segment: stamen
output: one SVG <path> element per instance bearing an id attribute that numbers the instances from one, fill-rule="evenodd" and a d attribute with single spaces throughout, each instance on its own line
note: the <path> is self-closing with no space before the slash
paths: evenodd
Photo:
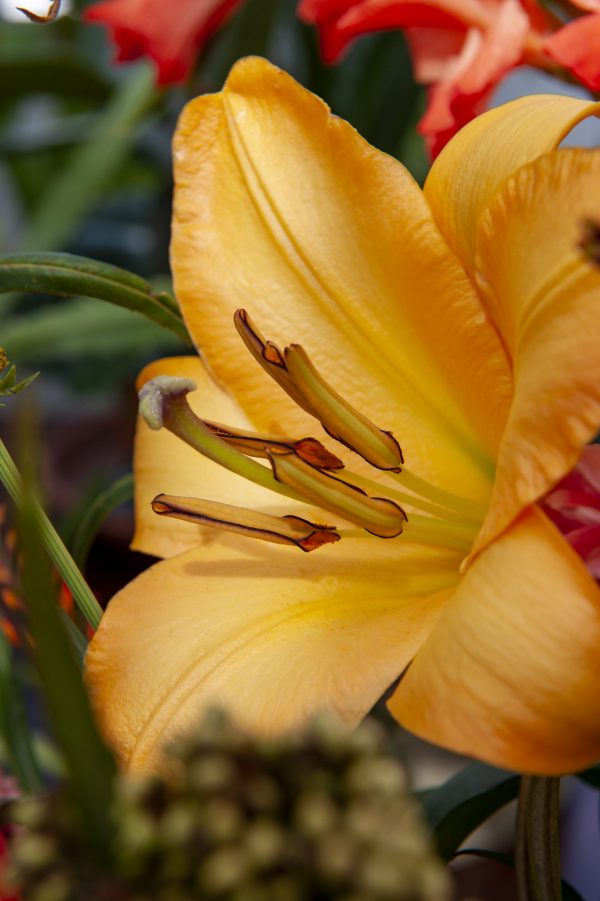
<path id="1" fill-rule="evenodd" d="M 283 353 L 273 342 L 266 341 L 251 321 L 246 310 L 237 310 L 234 316 L 235 325 L 250 352 L 270 376 L 285 390 L 295 403 L 319 421 L 327 433 L 357 453 L 377 468 L 397 472 L 402 469 L 403 458 L 400 446 L 391 433 L 380 429 L 350 404 L 325 382 L 311 362 L 303 348 L 296 344 L 286 347 Z"/>
<path id="2" fill-rule="evenodd" d="M 406 504 L 435 516 L 439 518 L 479 524 L 479 520 L 468 519 L 461 513 L 446 508 L 426 500 L 416 495 L 390 488 L 386 484 L 385 494 L 403 505 Z M 382 485 L 378 482 L 345 469 L 344 474 L 344 481 L 362 488 L 368 492 L 379 492 L 384 490 Z"/>
<path id="3" fill-rule="evenodd" d="M 485 505 L 444 490 L 422 479 L 404 467 L 401 473 L 395 475 L 407 488 L 424 497 L 428 498 L 444 507 L 462 514 L 463 518 L 469 518 L 481 523 L 485 517 L 487 510 Z"/>
<path id="4" fill-rule="evenodd" d="M 151 428 L 157 430 L 164 427 L 202 454 L 227 469 L 261 486 L 297 500 L 303 500 L 294 491 L 279 483 L 274 477 L 270 469 L 250 459 L 214 434 L 190 408 L 186 395 L 197 387 L 194 381 L 185 378 L 159 376 L 145 383 L 139 393 L 139 412 Z"/>
<path id="5" fill-rule="evenodd" d="M 283 355 L 277 346 L 263 337 L 250 318 L 246 310 L 238 309 L 234 315 L 234 323 L 236 328 L 247 348 L 255 359 L 267 373 L 271 377 L 277 382 L 296 404 L 306 411 L 310 415 L 314 415 L 312 409 L 306 405 L 288 373 Z"/>
<path id="6" fill-rule="evenodd" d="M 234 506 L 201 499 L 169 496 L 160 493 L 152 502 L 152 508 L 155 513 L 263 540 L 274 543 L 295 545 L 305 552 L 309 552 L 329 543 L 335 543 L 341 539 L 335 527 L 313 523 L 300 517 L 288 516 L 279 517 L 260 513 Z"/>
<path id="7" fill-rule="evenodd" d="M 284 352 L 287 368 L 298 391 L 328 434 L 354 451 L 378 469 L 400 472 L 404 461 L 400 445 L 391 433 L 380 429 L 344 399 L 323 380 L 300 345 L 292 344 Z"/>
<path id="8" fill-rule="evenodd" d="M 280 437 L 262 436 L 252 432 L 234 428 L 207 420 L 203 420 L 204 424 L 216 435 L 231 446 L 236 448 L 246 455 L 263 458 L 267 458 L 267 449 L 274 447 L 279 447 L 291 450 L 307 462 L 319 469 L 332 470 L 338 470 L 344 468 L 344 463 L 318 440 L 312 437 L 308 437 L 297 440 Z"/>
<path id="9" fill-rule="evenodd" d="M 409 519 L 403 529 L 402 538 L 403 543 L 407 541 L 424 545 L 459 551 L 466 555 L 470 552 L 473 543 L 457 536 L 437 532 L 432 529 L 421 529 L 413 525 Z M 360 529 L 338 529 L 341 538 L 367 538 L 379 537 Z"/>
<path id="10" fill-rule="evenodd" d="M 313 503 L 358 525 L 381 538 L 392 538 L 401 534 L 406 523 L 406 514 L 395 502 L 384 498 L 372 498 L 359 488 L 349 484 L 338 478 L 316 469 L 303 461 L 291 452 L 274 448 L 268 455 L 272 465 L 275 478 L 301 495 L 309 502 Z"/>

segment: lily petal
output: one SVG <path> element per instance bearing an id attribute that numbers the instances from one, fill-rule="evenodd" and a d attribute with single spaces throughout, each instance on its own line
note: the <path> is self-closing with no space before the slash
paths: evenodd
<path id="1" fill-rule="evenodd" d="M 468 272 L 473 272 L 475 263 L 475 237 L 479 215 L 503 181 L 522 165 L 555 148 L 578 122 L 600 112 L 600 104 L 578 99 L 548 95 L 535 95 L 522 98 L 484 113 L 465 126 L 435 159 L 425 184 L 424 192 L 439 226 L 450 246 L 462 260 Z"/>
<path id="2" fill-rule="evenodd" d="M 431 629 L 451 591 L 448 587 L 456 577 L 460 555 L 372 540 L 343 540 L 306 557 L 295 550 L 234 537 L 228 545 L 217 543 L 156 563 L 113 598 L 89 647 L 86 661 L 87 679 L 103 730 L 128 770 L 143 771 L 158 768 L 163 745 L 194 723 L 208 705 L 221 705 L 230 711 L 243 727 L 266 736 L 298 728 L 317 710 L 329 710 L 350 726 L 356 725 L 409 661 Z"/>
<path id="3" fill-rule="evenodd" d="M 490 513 L 479 542 L 490 540 L 524 508 L 545 494 L 576 465 L 582 449 L 600 430 L 600 266 L 588 259 L 580 247 L 586 221 L 600 219 L 600 150 L 564 149 L 542 157 L 525 166 L 505 182 L 481 216 L 477 242 L 481 289 L 491 314 L 505 342 L 514 367 L 515 394 L 500 451 Z"/>
<path id="4" fill-rule="evenodd" d="M 410 468 L 446 487 L 480 500 L 488 496 L 491 464 L 507 409 L 511 382 L 503 351 L 474 291 L 441 237 L 417 185 L 400 163 L 368 146 L 348 124 L 333 116 L 321 101 L 263 59 L 246 59 L 236 64 L 221 94 L 198 98 L 187 106 L 179 122 L 174 150 L 176 187 L 172 245 L 172 265 L 177 295 L 189 328 L 213 369 L 260 428 L 311 433 L 307 419 L 257 367 L 243 364 L 244 351 L 230 323 L 234 310 L 243 303 L 266 336 L 280 343 L 301 342 L 328 384 L 382 428 L 392 430 L 406 452 Z"/>
<path id="5" fill-rule="evenodd" d="M 577 555 L 539 510 L 531 507 L 515 524 L 477 558 L 393 696 L 389 707 L 399 722 L 418 735 L 457 752 L 483 758 L 489 763 L 523 772 L 555 774 L 579 770 L 600 757 L 600 590 Z"/>
<path id="6" fill-rule="evenodd" d="M 278 515 L 297 513 L 310 516 L 310 508 L 292 502 L 239 477 L 196 452 L 166 429 L 153 432 L 142 418 L 138 417 L 134 450 L 135 528 L 132 548 L 155 556 L 168 557 L 199 545 L 221 540 L 215 531 L 207 527 L 159 517 L 152 509 L 152 501 L 157 494 L 206 497 L 223 503 L 238 505 Z M 145 368 L 138 378 L 138 389 L 147 381 L 159 375 L 182 376 L 193 379 L 199 388 L 187 396 L 190 406 L 201 417 L 214 418 L 244 429 L 251 429 L 252 425 L 229 394 L 216 384 L 198 357 L 176 357 L 156 361 Z"/>

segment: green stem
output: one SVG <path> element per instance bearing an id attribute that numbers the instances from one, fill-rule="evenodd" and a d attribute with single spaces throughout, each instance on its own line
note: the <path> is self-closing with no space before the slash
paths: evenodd
<path id="1" fill-rule="evenodd" d="M 76 603 L 88 622 L 94 629 L 98 627 L 102 614 L 102 609 L 55 529 L 39 504 L 35 502 L 35 508 L 38 519 L 38 526 L 41 539 L 48 554 L 63 580 L 71 592 Z M 18 509 L 22 509 L 23 501 L 22 481 L 17 468 L 4 443 L 0 439 L 0 480 Z"/>
<path id="2" fill-rule="evenodd" d="M 518 806 L 515 863 L 516 867 L 518 896 L 519 901 L 561 901 L 560 863 L 558 818 L 559 812 L 559 778 L 531 776 L 522 775 Z"/>

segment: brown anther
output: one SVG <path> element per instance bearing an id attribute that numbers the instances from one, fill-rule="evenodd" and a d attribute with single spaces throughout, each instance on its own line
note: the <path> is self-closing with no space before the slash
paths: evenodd
<path id="1" fill-rule="evenodd" d="M 316 468 L 324 470 L 336 471 L 344 468 L 344 464 L 336 455 L 331 453 L 319 440 L 309 437 L 298 440 L 292 444 L 292 448 L 299 457 Z"/>
<path id="2" fill-rule="evenodd" d="M 307 407 L 300 394 L 296 389 L 294 384 L 288 373 L 283 354 L 274 343 L 265 339 L 251 320 L 246 310 L 238 309 L 234 315 L 234 324 L 245 345 L 255 359 L 261 366 L 280 386 L 291 398 L 295 403 L 311 415 L 314 415 L 312 409 Z"/>
<path id="3" fill-rule="evenodd" d="M 400 472 L 404 461 L 400 445 L 391 432 L 379 428 L 335 391 L 320 375 L 301 346 L 294 344 L 286 347 L 283 353 L 273 342 L 266 341 L 251 321 L 246 311 L 241 309 L 234 314 L 234 322 L 239 333 L 250 352 L 270 376 L 282 387 L 295 403 L 319 421 L 328 434 L 361 456 L 376 468 L 393 472 Z"/>
<path id="4" fill-rule="evenodd" d="M 31 21 L 38 24 L 46 24 L 55 20 L 59 14 L 62 0 L 53 0 L 46 14 L 42 16 L 22 7 L 17 7 L 17 10 L 21 12 Z"/>
<path id="5" fill-rule="evenodd" d="M 302 496 L 306 501 L 344 518 L 378 537 L 385 538 L 393 538 L 401 534 L 408 519 L 403 509 L 395 502 L 386 498 L 370 497 L 360 488 L 310 465 L 288 450 L 273 448 L 268 453 L 275 478 Z"/>
<path id="6" fill-rule="evenodd" d="M 391 432 L 381 429 L 349 403 L 324 380 L 300 345 L 293 344 L 286 348 L 284 354 L 288 372 L 293 381 L 297 391 L 301 395 L 304 407 L 311 409 L 329 435 L 351 449 L 376 468 L 394 472 L 400 472 L 404 461 L 400 445 Z"/>
<path id="7" fill-rule="evenodd" d="M 207 420 L 203 420 L 205 426 L 221 439 L 248 456 L 262 458 L 267 458 L 267 450 L 274 447 L 278 447 L 294 451 L 303 459 L 320 469 L 333 470 L 343 469 L 344 464 L 338 457 L 323 446 L 321 442 L 312 437 L 306 437 L 298 440 L 277 436 L 265 436 L 252 432 L 235 428 Z"/>
<path id="8" fill-rule="evenodd" d="M 313 523 L 300 517 L 289 515 L 279 517 L 202 499 L 170 496 L 159 494 L 152 502 L 152 509 L 157 514 L 178 519 L 275 543 L 295 545 L 305 552 L 309 552 L 329 543 L 334 543 L 340 540 L 340 535 L 333 526 Z"/>

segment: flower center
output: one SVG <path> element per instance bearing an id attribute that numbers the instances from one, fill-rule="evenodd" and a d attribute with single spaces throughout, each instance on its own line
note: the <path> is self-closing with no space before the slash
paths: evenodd
<path id="1" fill-rule="evenodd" d="M 347 470 L 342 461 L 314 437 L 293 438 L 253 433 L 199 418 L 188 405 L 187 394 L 195 389 L 195 383 L 187 379 L 160 376 L 146 383 L 140 391 L 140 413 L 152 429 L 166 428 L 208 458 L 251 481 L 294 500 L 313 505 L 357 527 L 352 529 L 315 523 L 298 516 L 272 516 L 207 500 L 160 495 L 152 502 L 155 513 L 228 530 L 274 542 L 294 544 L 306 552 L 347 537 L 372 536 L 389 539 L 397 537 L 469 553 L 487 510 L 484 505 L 443 490 L 407 470 L 398 440 L 390 432 L 381 429 L 338 394 L 320 375 L 301 346 L 293 344 L 281 350 L 273 342 L 265 340 L 242 309 L 234 315 L 235 326 L 252 356 L 296 403 L 319 422 L 329 436 L 349 448 L 395 485 L 384 486 L 381 482 Z M 257 462 L 257 458 L 268 461 L 268 465 Z"/>

